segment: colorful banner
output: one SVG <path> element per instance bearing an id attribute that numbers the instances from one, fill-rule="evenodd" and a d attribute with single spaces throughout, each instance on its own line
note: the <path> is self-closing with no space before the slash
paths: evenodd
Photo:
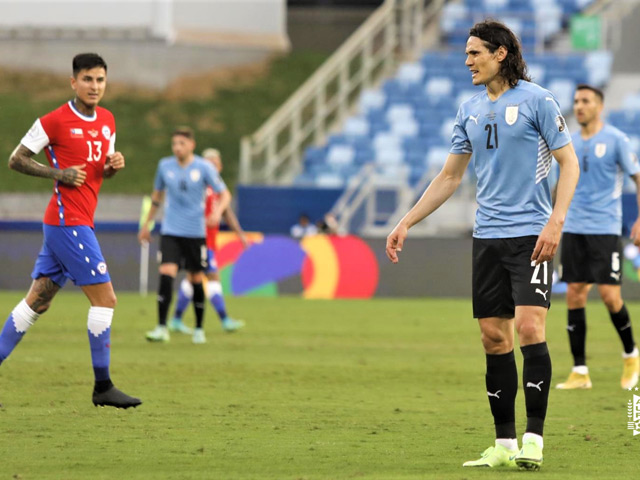
<path id="1" fill-rule="evenodd" d="M 371 298 L 378 288 L 379 274 L 378 261 L 370 247 L 361 238 L 351 235 L 342 236 L 332 235 L 317 235 L 306 237 L 299 241 L 286 236 L 254 234 L 248 234 L 251 245 L 245 250 L 235 234 L 228 232 L 220 232 L 217 240 L 218 244 L 217 258 L 224 290 L 227 295 L 243 295 L 276 296 L 283 292 L 281 287 L 286 283 L 285 293 L 300 293 L 304 298 L 317 299 L 348 298 Z"/>

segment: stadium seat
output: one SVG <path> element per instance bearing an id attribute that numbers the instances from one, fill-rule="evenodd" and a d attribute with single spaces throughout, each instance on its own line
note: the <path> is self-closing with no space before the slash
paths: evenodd
<path id="1" fill-rule="evenodd" d="M 343 131 L 345 135 L 356 136 L 365 136 L 369 134 L 370 127 L 368 122 L 366 118 L 360 117 L 350 117 L 345 123 Z"/>
<path id="2" fill-rule="evenodd" d="M 396 75 L 396 79 L 405 84 L 417 84 L 422 82 L 425 73 L 425 69 L 420 63 L 416 62 L 409 63 L 405 63 L 400 66 Z"/>
<path id="3" fill-rule="evenodd" d="M 335 145 L 330 147 L 327 155 L 327 163 L 332 165 L 339 166 L 349 165 L 353 163 L 355 158 L 355 150 L 352 146 L 348 145 Z"/>
<path id="4" fill-rule="evenodd" d="M 384 93 L 380 90 L 375 90 L 367 89 L 362 92 L 360 96 L 359 107 L 360 112 L 364 114 L 372 110 L 378 110 L 383 108 L 386 101 L 386 97 Z"/>
<path id="5" fill-rule="evenodd" d="M 426 82 L 425 88 L 425 92 L 427 96 L 436 98 L 445 96 L 448 97 L 452 94 L 453 88 L 453 83 L 451 79 L 446 77 L 434 77 Z"/>
<path id="6" fill-rule="evenodd" d="M 554 80 L 549 83 L 548 88 L 555 96 L 563 113 L 568 112 L 572 109 L 573 101 L 573 97 L 575 92 L 576 84 L 572 79 L 564 79 L 560 78 Z"/>

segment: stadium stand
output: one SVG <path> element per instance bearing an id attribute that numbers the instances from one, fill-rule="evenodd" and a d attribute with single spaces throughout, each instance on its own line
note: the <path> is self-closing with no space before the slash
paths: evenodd
<path id="1" fill-rule="evenodd" d="M 417 61 L 401 64 L 393 78 L 386 80 L 379 89 L 364 91 L 360 97 L 358 112 L 345 122 L 341 131 L 330 136 L 325 145 L 310 147 L 305 152 L 303 172 L 293 182 L 298 186 L 328 186 L 337 188 L 346 186 L 365 164 L 374 163 L 379 175 L 386 183 L 391 179 L 414 186 L 429 172 L 437 173 L 445 158 L 458 105 L 481 88 L 472 86 L 462 50 L 467 39 L 470 26 L 481 17 L 492 16 L 504 21 L 520 35 L 533 81 L 553 91 L 565 113 L 571 112 L 573 94 L 577 83 L 588 83 L 602 87 L 609 81 L 613 55 L 605 50 L 586 53 L 555 53 L 541 49 L 566 30 L 570 16 L 588 6 L 592 0 L 465 0 L 449 3 L 444 7 L 440 24 L 445 51 L 425 51 Z M 640 116 L 620 113 L 621 122 L 627 118 L 637 121 Z M 635 98 L 636 104 L 640 105 L 640 98 Z"/>

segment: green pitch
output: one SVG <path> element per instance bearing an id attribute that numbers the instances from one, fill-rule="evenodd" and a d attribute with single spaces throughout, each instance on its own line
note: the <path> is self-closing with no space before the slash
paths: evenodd
<path id="1" fill-rule="evenodd" d="M 484 384 L 484 357 L 468 300 L 307 301 L 295 298 L 263 299 L 229 299 L 230 312 L 248 322 L 246 330 L 230 336 L 222 333 L 211 309 L 207 310 L 208 345 L 193 346 L 188 337 L 174 335 L 169 345 L 147 344 L 142 336 L 155 322 L 155 298 L 120 293 L 112 335 L 112 376 L 117 386 L 145 402 L 139 409 L 123 411 L 95 408 L 90 402 L 92 375 L 86 329 L 87 300 L 73 290 L 61 294 L 0 369 L 1 478 L 26 480 L 147 479 L 432 479 L 517 478 L 530 475 L 543 479 L 637 478 L 640 439 L 626 429 L 628 392 L 619 389 L 620 347 L 603 305 L 593 303 L 588 308 L 588 345 L 593 391 L 551 391 L 543 470 L 539 473 L 463 470 L 460 464 L 476 457 L 493 442 L 493 431 Z M 566 377 L 570 367 L 563 306 L 559 298 L 551 309 L 548 332 L 554 368 L 554 385 Z M 19 293 L 1 293 L 0 300 L 1 322 L 21 297 Z M 523 390 L 518 395 L 518 432 L 524 428 Z M 640 305 L 628 305 L 638 334 L 640 327 Z"/>

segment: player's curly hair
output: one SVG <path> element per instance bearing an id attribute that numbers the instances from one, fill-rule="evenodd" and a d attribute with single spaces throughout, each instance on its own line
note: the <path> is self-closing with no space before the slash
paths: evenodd
<path id="1" fill-rule="evenodd" d="M 469 35 L 481 39 L 492 54 L 502 45 L 507 51 L 507 55 L 501 63 L 500 70 L 500 74 L 508 83 L 510 87 L 514 87 L 519 80 L 532 81 L 527 72 L 527 66 L 522 55 L 522 48 L 520 42 L 517 37 L 507 26 L 502 23 L 492 19 L 487 19 L 476 24 L 469 30 Z"/>

